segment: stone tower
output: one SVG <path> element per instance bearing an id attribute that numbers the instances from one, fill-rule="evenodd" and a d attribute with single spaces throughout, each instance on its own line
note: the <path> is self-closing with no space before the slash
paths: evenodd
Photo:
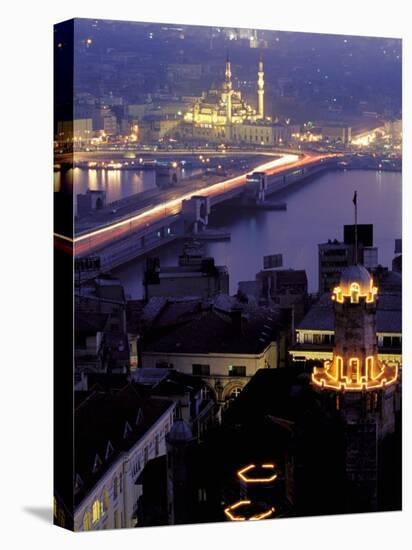
<path id="1" fill-rule="evenodd" d="M 394 432 L 395 426 L 395 415 L 394 396 L 398 379 L 398 366 L 380 361 L 377 350 L 376 323 L 376 305 L 378 291 L 369 272 L 361 264 L 347 267 L 342 273 L 339 285 L 334 289 L 331 298 L 334 302 L 335 338 L 332 361 L 326 361 L 321 368 L 314 367 L 311 379 L 314 388 L 323 394 L 325 407 L 332 406 L 337 410 L 342 422 L 345 459 L 346 496 L 347 509 L 353 511 L 371 511 L 379 508 L 379 460 L 381 444 L 386 436 Z"/>

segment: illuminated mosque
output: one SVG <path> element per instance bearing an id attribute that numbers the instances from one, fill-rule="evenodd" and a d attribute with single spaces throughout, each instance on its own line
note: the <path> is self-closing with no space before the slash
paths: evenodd
<path id="1" fill-rule="evenodd" d="M 231 63 L 227 57 L 225 69 L 225 78 L 221 88 L 212 89 L 203 95 L 184 116 L 184 120 L 194 138 L 247 143 L 258 145 L 272 145 L 284 141 L 289 129 L 286 125 L 272 122 L 271 117 L 265 116 L 264 99 L 264 71 L 262 58 L 258 61 L 257 80 L 257 110 L 242 97 L 241 91 L 233 89 Z"/>

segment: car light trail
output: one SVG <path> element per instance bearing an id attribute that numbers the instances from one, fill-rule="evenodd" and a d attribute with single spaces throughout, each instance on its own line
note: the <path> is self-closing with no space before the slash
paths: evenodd
<path id="1" fill-rule="evenodd" d="M 247 175 L 255 171 L 266 172 L 269 176 L 280 172 L 286 168 L 290 169 L 295 167 L 300 168 L 306 165 L 315 163 L 333 155 L 319 155 L 315 156 L 307 155 L 300 158 L 295 154 L 286 154 L 281 157 L 264 163 L 246 173 L 185 194 L 177 198 L 155 206 L 145 211 L 114 223 L 80 235 L 74 238 L 75 250 L 77 256 L 91 251 L 125 235 L 151 225 L 165 217 L 180 214 L 182 201 L 190 198 L 194 195 L 200 195 L 212 197 L 245 185 Z"/>

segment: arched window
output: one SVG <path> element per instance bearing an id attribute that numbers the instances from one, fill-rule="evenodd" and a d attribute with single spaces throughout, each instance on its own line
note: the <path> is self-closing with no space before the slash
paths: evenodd
<path id="1" fill-rule="evenodd" d="M 83 521 L 83 528 L 86 532 L 87 531 L 91 529 L 91 519 L 90 512 L 88 511 L 84 514 Z"/>
<path id="2" fill-rule="evenodd" d="M 229 396 L 230 399 L 236 399 L 240 394 L 242 390 L 242 388 L 240 387 L 236 387 L 232 389 Z"/>
<path id="3" fill-rule="evenodd" d="M 93 524 L 98 522 L 100 518 L 100 502 L 99 500 L 95 500 L 93 503 L 92 510 L 92 520 Z"/>
<path id="4" fill-rule="evenodd" d="M 351 303 L 357 303 L 359 302 L 359 298 L 360 288 L 358 283 L 352 283 L 350 286 L 351 299 Z"/>

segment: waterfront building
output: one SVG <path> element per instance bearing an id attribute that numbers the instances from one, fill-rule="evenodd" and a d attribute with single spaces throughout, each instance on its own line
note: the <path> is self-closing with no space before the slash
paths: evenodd
<path id="1" fill-rule="evenodd" d="M 64 121 L 58 121 L 57 126 L 57 134 L 55 137 L 56 142 L 60 145 L 68 145 L 81 146 L 90 144 L 93 137 L 93 122 L 91 118 L 76 118 L 76 119 Z"/>
<path id="2" fill-rule="evenodd" d="M 350 144 L 352 139 L 352 127 L 344 124 L 326 125 L 322 125 L 322 140 L 325 141 L 335 142 L 339 142 L 346 145 Z"/>
<path id="3" fill-rule="evenodd" d="M 182 297 L 189 296 L 193 297 L 210 298 L 220 293 L 228 294 L 229 290 L 229 275 L 226 266 L 216 266 L 213 258 L 207 258 L 200 254 L 185 253 L 179 257 L 179 262 L 177 266 L 160 266 L 160 261 L 156 258 L 149 258 L 147 264 L 144 278 L 145 294 L 146 301 L 154 297 Z"/>
<path id="4" fill-rule="evenodd" d="M 139 500 L 142 495 L 142 487 L 136 481 L 148 462 L 153 459 L 166 454 L 166 436 L 173 424 L 175 403 L 169 400 L 143 398 L 133 386 L 129 384 L 119 390 L 106 391 L 76 392 L 77 403 L 75 413 L 75 478 L 74 493 L 75 497 L 74 530 L 79 531 L 106 529 L 136 526 L 138 512 Z"/>
<path id="5" fill-rule="evenodd" d="M 233 88 L 231 63 L 228 57 L 225 68 L 225 78 L 221 88 L 214 88 L 203 94 L 202 98 L 194 103 L 192 109 L 185 113 L 184 118 L 183 135 L 190 138 L 222 142 L 243 143 L 258 145 L 272 145 L 284 142 L 290 138 L 291 130 L 288 126 L 272 122 L 271 117 L 265 116 L 264 97 L 264 70 L 262 58 L 258 63 L 256 94 L 257 93 L 256 109 L 242 97 L 241 91 Z"/>

